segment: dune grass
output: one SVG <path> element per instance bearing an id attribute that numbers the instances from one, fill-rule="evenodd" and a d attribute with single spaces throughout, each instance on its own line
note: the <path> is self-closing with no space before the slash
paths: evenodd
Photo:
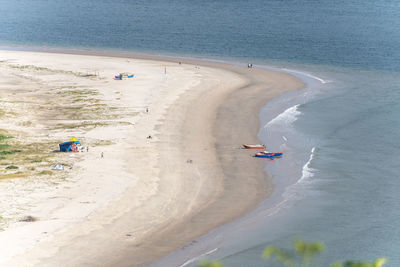
<path id="1" fill-rule="evenodd" d="M 0 147 L 0 166 L 4 166 L 2 168 L 4 173 L 0 176 L 1 179 L 16 178 L 46 174 L 51 176 L 54 172 L 46 172 L 52 165 L 51 159 L 55 157 L 55 155 L 52 151 L 58 147 L 58 141 L 28 142 L 24 143 L 11 137 L 7 134 L 3 133 L 0 137 L 1 142 Z M 19 172 L 15 173 L 16 170 L 22 170 Z M 43 173 L 40 171 L 46 171 Z"/>
<path id="2" fill-rule="evenodd" d="M 71 71 L 55 69 L 51 69 L 46 67 L 42 67 L 33 65 L 21 65 L 9 64 L 8 66 L 15 69 L 24 70 L 29 70 L 45 72 L 57 73 L 66 74 L 72 75 L 80 77 L 86 77 L 91 78 L 98 77 L 98 75 L 94 73 L 86 73 Z"/>

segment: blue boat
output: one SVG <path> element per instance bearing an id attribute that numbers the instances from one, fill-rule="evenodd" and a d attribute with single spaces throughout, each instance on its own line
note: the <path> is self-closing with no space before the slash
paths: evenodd
<path id="1" fill-rule="evenodd" d="M 263 152 L 259 152 L 254 155 L 255 157 L 264 158 L 268 158 L 272 160 L 276 158 L 281 158 L 283 154 L 282 152 L 269 152 L 265 151 Z"/>
<path id="2" fill-rule="evenodd" d="M 254 155 L 255 157 L 264 158 L 274 159 L 276 157 L 273 155 L 266 154 L 259 152 L 261 153 L 257 153 Z"/>
<path id="3" fill-rule="evenodd" d="M 261 152 L 258 152 L 266 155 L 269 155 L 279 157 L 283 156 L 283 153 L 281 152 L 272 152 L 265 151 Z"/>
<path id="4" fill-rule="evenodd" d="M 119 74 L 114 76 L 114 79 L 117 80 L 122 80 L 124 78 L 134 78 L 135 75 L 131 73 L 121 73 Z"/>

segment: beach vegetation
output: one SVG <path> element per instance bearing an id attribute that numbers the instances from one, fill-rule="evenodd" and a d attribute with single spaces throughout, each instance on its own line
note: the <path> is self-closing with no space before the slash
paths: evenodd
<path id="1" fill-rule="evenodd" d="M 95 146 L 99 146 L 112 145 L 116 143 L 110 140 L 98 140 L 92 145 Z"/>
<path id="2" fill-rule="evenodd" d="M 84 98 L 76 98 L 71 101 L 74 103 L 81 102 L 87 100 Z"/>
<path id="3" fill-rule="evenodd" d="M 221 263 L 222 262 L 214 261 L 212 262 L 210 261 L 205 260 L 203 261 L 199 264 L 199 267 L 224 267 L 226 266 Z"/>
<path id="4" fill-rule="evenodd" d="M 92 78 L 97 77 L 99 76 L 95 73 L 85 73 L 72 71 L 55 69 L 51 69 L 46 67 L 42 67 L 33 65 L 23 65 L 9 64 L 8 66 L 15 69 L 24 70 L 29 70 L 45 72 L 57 73 L 64 74 L 72 75 L 80 77 L 85 77 Z"/>
<path id="5" fill-rule="evenodd" d="M 99 95 L 99 92 L 95 90 L 89 89 L 76 89 L 74 90 L 62 90 L 58 92 L 59 94 L 75 96 L 79 96 L 84 97 L 82 96 L 87 96 L 92 95 L 90 96 Z"/>
<path id="6" fill-rule="evenodd" d="M 24 121 L 19 124 L 26 127 L 29 127 L 33 125 L 32 121 Z"/>
<path id="7" fill-rule="evenodd" d="M 28 215 L 29 216 L 25 216 L 19 219 L 18 221 L 21 222 L 33 222 L 38 220 L 38 219 L 32 216 Z"/>
<path id="8" fill-rule="evenodd" d="M 11 175 L 9 174 L 5 174 L 0 176 L 1 179 L 16 178 L 32 176 L 48 175 L 52 175 L 52 172 L 46 172 L 41 173 L 42 170 L 46 170 L 53 165 L 52 158 L 56 157 L 56 153 L 53 153 L 55 147 L 58 147 L 58 140 L 51 141 L 29 142 L 24 143 L 20 140 L 13 139 L 13 140 L 5 145 L 2 145 L 0 151 L 0 166 L 6 166 L 4 170 L 22 169 L 26 172 Z"/>
<path id="9" fill-rule="evenodd" d="M 0 151 L 0 155 L 8 155 L 18 153 L 22 151 L 18 149 L 13 149 L 15 150 L 4 150 Z"/>
<path id="10" fill-rule="evenodd" d="M 95 120 L 104 119 L 117 118 L 121 115 L 117 112 L 121 108 L 112 108 L 105 104 L 99 103 L 101 101 L 98 99 L 93 99 L 91 98 L 87 99 L 81 98 L 77 98 L 70 101 L 69 105 L 59 106 L 61 105 L 50 105 L 51 107 L 52 120 Z M 48 112 L 49 109 L 45 107 L 42 107 L 43 111 Z M 76 104 L 71 107 L 71 103 Z"/>
<path id="11" fill-rule="evenodd" d="M 333 267 L 380 267 L 384 265 L 387 261 L 387 259 L 385 258 L 379 258 L 372 262 L 358 261 L 348 261 L 336 263 L 330 266 Z"/>
<path id="12" fill-rule="evenodd" d="M 289 267 L 300 266 L 309 266 L 315 260 L 317 256 L 323 252 L 326 246 L 321 242 L 306 242 L 300 239 L 293 241 L 293 249 L 287 250 L 281 248 L 273 245 L 267 247 L 264 251 L 262 257 L 267 260 L 274 257 L 280 262 L 285 265 Z"/>
<path id="13" fill-rule="evenodd" d="M 107 123 L 101 122 L 81 122 L 81 123 L 63 124 L 58 124 L 56 127 L 56 129 L 68 129 L 85 128 L 90 128 L 103 127 L 108 125 Z"/>
<path id="14" fill-rule="evenodd" d="M 29 174 L 20 172 L 16 172 L 18 173 L 14 173 L 2 174 L 0 175 L 0 179 L 6 179 L 19 178 L 23 178 L 28 177 Z"/>
<path id="15" fill-rule="evenodd" d="M 135 125 L 133 123 L 125 121 L 121 121 L 117 123 L 120 125 L 124 125 L 126 126 Z"/>
<path id="16" fill-rule="evenodd" d="M 5 134 L 0 133 L 0 141 L 1 141 L 12 138 L 14 137 L 10 136 L 9 136 Z"/>
<path id="17" fill-rule="evenodd" d="M 38 173 L 40 175 L 51 175 L 54 173 L 52 171 L 48 170 L 44 170 Z"/>
<path id="18" fill-rule="evenodd" d="M 41 157 L 37 157 L 33 158 L 25 158 L 32 163 L 39 163 L 43 162 L 43 159 L 45 158 Z"/>
<path id="19" fill-rule="evenodd" d="M 19 169 L 19 167 L 14 165 L 10 165 L 5 168 L 7 169 Z"/>
<path id="20" fill-rule="evenodd" d="M 9 145 L 7 144 L 0 144 L 0 150 L 3 150 L 9 147 Z"/>

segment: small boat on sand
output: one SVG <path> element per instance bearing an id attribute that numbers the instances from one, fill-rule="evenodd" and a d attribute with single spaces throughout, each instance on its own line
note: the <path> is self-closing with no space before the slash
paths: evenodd
<path id="1" fill-rule="evenodd" d="M 261 152 L 257 153 L 253 156 L 255 157 L 264 158 L 274 159 L 276 157 L 273 155 L 265 154 Z"/>
<path id="2" fill-rule="evenodd" d="M 255 157 L 264 158 L 268 158 L 273 160 L 273 159 L 277 158 L 281 158 L 283 154 L 282 152 L 274 152 L 262 151 L 264 152 L 259 152 L 254 155 Z"/>
<path id="3" fill-rule="evenodd" d="M 262 151 L 263 152 L 258 152 L 265 155 L 273 156 L 278 157 L 284 156 L 283 155 L 283 153 L 281 152 L 276 152 Z"/>
<path id="4" fill-rule="evenodd" d="M 122 80 L 122 78 L 133 78 L 134 76 L 134 74 L 130 73 L 121 73 L 117 75 L 113 78 L 116 80 Z"/>
<path id="5" fill-rule="evenodd" d="M 265 149 L 265 145 L 263 144 L 243 144 L 243 147 L 246 149 Z"/>

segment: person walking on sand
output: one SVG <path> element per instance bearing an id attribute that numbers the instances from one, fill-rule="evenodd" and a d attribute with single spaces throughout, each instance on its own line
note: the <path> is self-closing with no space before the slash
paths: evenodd
<path id="1" fill-rule="evenodd" d="M 86 149 L 87 153 L 89 150 L 89 146 L 87 146 Z"/>
<path id="2" fill-rule="evenodd" d="M 101 152 L 101 158 L 104 158 L 104 154 L 105 153 Z"/>

